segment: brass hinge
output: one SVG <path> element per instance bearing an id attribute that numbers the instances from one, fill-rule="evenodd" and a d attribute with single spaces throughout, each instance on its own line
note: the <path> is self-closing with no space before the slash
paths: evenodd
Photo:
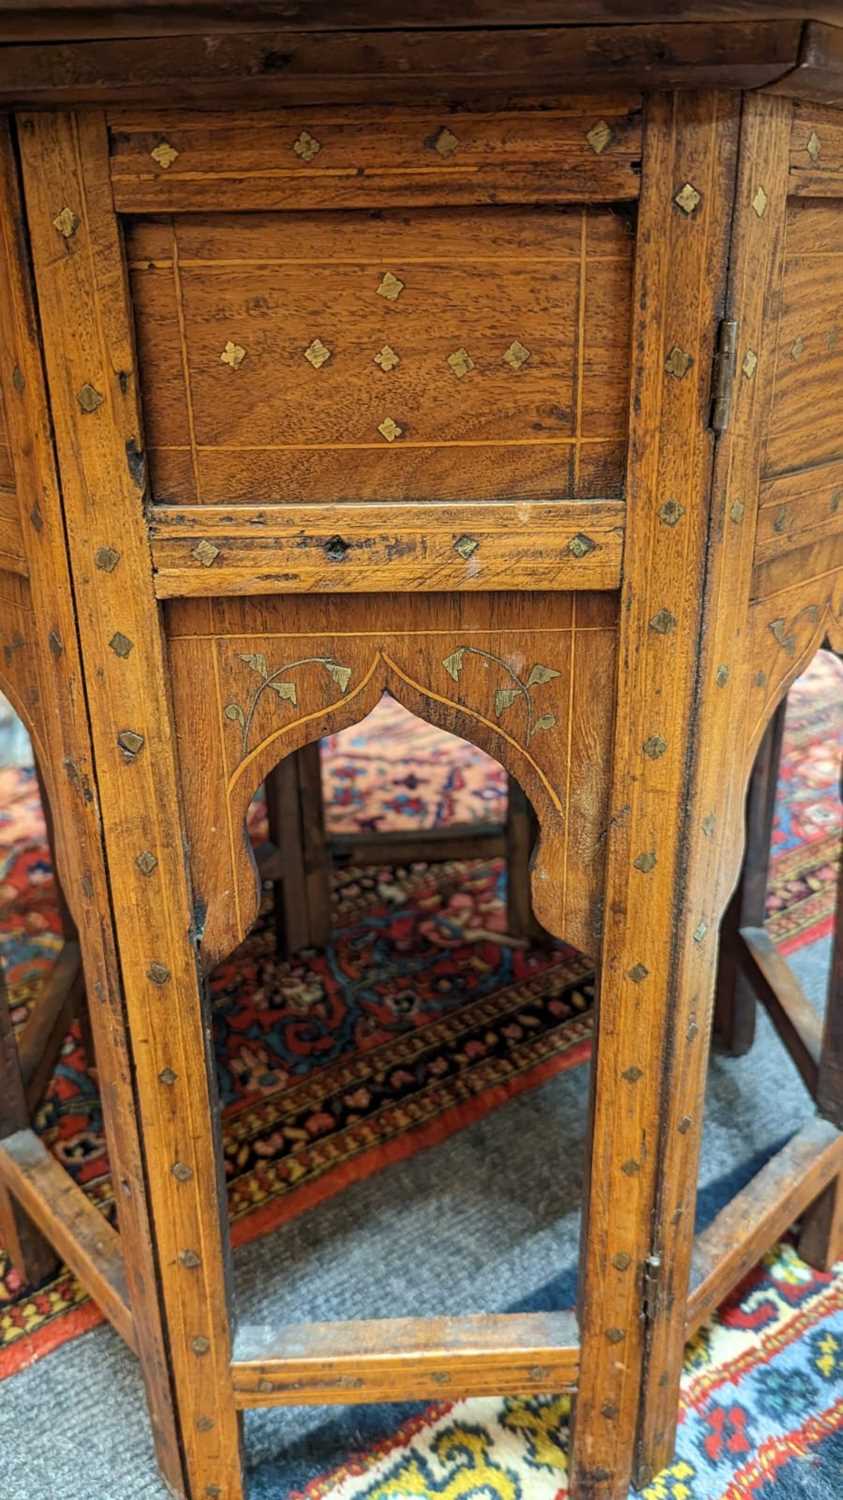
<path id="1" fill-rule="evenodd" d="M 720 321 L 717 350 L 714 357 L 712 387 L 711 427 L 717 434 L 725 431 L 728 426 L 737 364 L 738 322 L 734 319 L 724 319 Z"/>
<path id="2" fill-rule="evenodd" d="M 660 1309 L 661 1281 L 663 1267 L 661 1258 L 657 1253 L 652 1253 L 644 1260 L 642 1293 L 643 1291 L 642 1310 L 644 1322 L 648 1325 L 652 1325 L 656 1318 Z"/>

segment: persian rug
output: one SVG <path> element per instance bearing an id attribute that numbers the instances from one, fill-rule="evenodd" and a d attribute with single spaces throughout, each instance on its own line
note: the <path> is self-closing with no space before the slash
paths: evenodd
<path id="1" fill-rule="evenodd" d="M 339 871 L 335 881 L 335 932 L 329 949 L 282 962 L 275 956 L 272 924 L 266 913 L 244 945 L 213 975 L 211 990 L 223 1116 L 225 1161 L 234 1242 L 251 1240 L 351 1183 L 472 1123 L 514 1095 L 588 1058 L 593 987 L 586 960 L 562 943 L 522 946 L 505 935 L 505 871 L 498 861 Z M 334 832 L 418 828 L 504 817 L 505 773 L 479 750 L 418 722 L 388 699 L 365 722 L 324 742 L 323 765 L 328 825 Z M 793 692 L 794 733 L 788 728 L 771 895 L 771 918 L 790 947 L 812 941 L 830 926 L 839 811 L 833 742 L 843 734 L 839 664 L 822 656 Z M 22 1025 L 61 944 L 48 851 L 33 774 L 25 769 L 0 770 L 0 941 L 15 1025 Z M 114 1211 L 96 1082 L 76 1030 L 70 1034 L 36 1125 L 49 1146 L 104 1213 Z M 37 1290 L 22 1287 L 0 1251 L 0 1377 L 11 1374 L 101 1320 L 98 1311 L 66 1270 Z M 256 842 L 265 834 L 258 802 L 249 820 Z M 776 876 L 782 859 L 789 861 L 786 877 Z"/>

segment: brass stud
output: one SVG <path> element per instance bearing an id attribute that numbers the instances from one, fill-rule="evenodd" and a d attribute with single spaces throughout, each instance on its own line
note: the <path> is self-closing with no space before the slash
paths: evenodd
<path id="1" fill-rule="evenodd" d="M 702 920 L 698 925 L 693 934 L 693 941 L 698 945 L 702 944 L 708 931 L 707 924 Z"/>
<path id="2" fill-rule="evenodd" d="M 127 761 L 133 761 L 145 743 L 143 735 L 128 729 L 119 732 L 117 736 L 117 745 L 122 750 Z"/>
<path id="3" fill-rule="evenodd" d="M 453 544 L 454 549 L 464 560 L 468 560 L 477 550 L 480 544 L 476 539 L 467 535 L 461 535 Z"/>
<path id="4" fill-rule="evenodd" d="M 608 1342 L 615 1344 L 621 1342 L 625 1336 L 624 1331 L 618 1328 L 614 1327 L 606 1330 L 605 1335 Z"/>
<path id="5" fill-rule="evenodd" d="M 658 612 L 649 622 L 650 628 L 659 634 L 667 635 L 673 632 L 677 623 L 676 619 L 668 609 L 662 608 Z"/>
<path id="6" fill-rule="evenodd" d="M 186 1164 L 178 1161 L 173 1164 L 171 1169 L 172 1175 L 180 1182 L 186 1182 L 192 1179 L 193 1175 L 193 1170 Z"/>
<path id="7" fill-rule="evenodd" d="M 309 162 L 321 151 L 321 144 L 307 130 L 303 129 L 292 146 L 292 151 L 304 162 Z"/>
<path id="8" fill-rule="evenodd" d="M 640 984 L 649 976 L 649 971 L 642 963 L 636 963 L 628 972 L 627 976 L 633 983 Z"/>
<path id="9" fill-rule="evenodd" d="M 391 443 L 398 437 L 402 435 L 403 429 L 390 417 L 386 417 L 378 426 L 377 430 L 380 432 L 387 442 Z"/>
<path id="10" fill-rule="evenodd" d="M 678 1123 L 677 1128 L 680 1134 L 686 1134 L 690 1129 L 693 1122 L 692 1117 L 685 1115 Z"/>
<path id="11" fill-rule="evenodd" d="M 68 207 L 63 207 L 52 221 L 54 227 L 65 239 L 69 239 L 74 235 L 80 224 L 80 218 Z"/>
<path id="12" fill-rule="evenodd" d="M 214 1419 L 206 1415 L 201 1415 L 196 1418 L 195 1424 L 198 1431 L 203 1432 L 208 1432 L 214 1429 Z"/>
<path id="13" fill-rule="evenodd" d="M 506 363 L 514 370 L 518 370 L 530 359 L 530 352 L 518 339 L 514 339 L 502 357 Z"/>
<path id="14" fill-rule="evenodd" d="M 633 1065 L 624 1071 L 621 1075 L 624 1081 L 631 1083 L 635 1083 L 643 1077 L 643 1073 L 641 1069 Z"/>
<path id="15" fill-rule="evenodd" d="M 686 215 L 690 216 L 701 202 L 701 195 L 690 182 L 686 182 L 682 188 L 675 194 L 674 201 Z"/>
<path id="16" fill-rule="evenodd" d="M 637 1175 L 640 1171 L 640 1162 L 634 1159 L 630 1159 L 623 1163 L 621 1170 L 624 1175 L 631 1176 Z"/>
<path id="17" fill-rule="evenodd" d="M 447 362 L 454 375 L 460 379 L 465 375 L 475 368 L 474 363 L 467 351 L 462 346 L 447 357 Z"/>
<path id="18" fill-rule="evenodd" d="M 676 379 L 683 379 L 694 362 L 692 356 L 676 345 L 671 349 L 665 362 L 665 371 Z"/>
<path id="19" fill-rule="evenodd" d="M 215 1484 L 206 1485 L 205 1492 L 205 1500 L 221 1500 L 222 1494 L 221 1488 Z"/>
<path id="20" fill-rule="evenodd" d="M 102 405 L 104 398 L 90 383 L 85 383 L 78 392 L 77 401 L 82 411 L 87 414 L 93 413 Z"/>
<path id="21" fill-rule="evenodd" d="M 179 155 L 178 150 L 173 147 L 170 143 L 163 141 L 150 152 L 151 157 L 165 170 L 169 168 Z"/>
<path id="22" fill-rule="evenodd" d="M 177 1080 L 177 1074 L 171 1068 L 167 1067 L 159 1073 L 158 1077 L 161 1084 L 167 1087 L 172 1087 Z"/>
<path id="23" fill-rule="evenodd" d="M 201 1258 L 193 1249 L 187 1249 L 180 1252 L 178 1258 L 181 1265 L 188 1269 L 197 1269 L 201 1264 Z"/>
<path id="24" fill-rule="evenodd" d="M 625 1252 L 619 1252 L 612 1257 L 612 1264 L 614 1268 L 622 1272 L 626 1271 L 631 1264 L 631 1256 Z"/>
<path id="25" fill-rule="evenodd" d="M 667 743 L 659 736 L 654 735 L 648 738 L 644 743 L 642 747 L 644 754 L 649 758 L 655 760 L 661 757 L 667 751 Z"/>
<path id="26" fill-rule="evenodd" d="M 317 336 L 304 352 L 304 356 L 313 367 L 317 370 L 331 358 L 331 351 Z"/>
<path id="27" fill-rule="evenodd" d="M 790 348 L 790 354 L 792 359 L 796 361 L 800 358 L 805 348 L 805 338 L 799 335 L 794 341 Z"/>
<path id="28" fill-rule="evenodd" d="M 685 513 L 685 508 L 675 499 L 671 498 L 663 504 L 659 511 L 659 517 L 663 523 L 672 527 L 678 524 L 680 520 Z"/>
<path id="29" fill-rule="evenodd" d="M 442 127 L 436 135 L 428 143 L 440 156 L 447 159 L 456 151 L 459 145 L 458 139 L 448 127 Z"/>
<path id="30" fill-rule="evenodd" d="M 206 539 L 202 539 L 191 551 L 191 556 L 204 567 L 210 567 L 220 554 L 220 548 L 215 545 Z"/>
<path id="31" fill-rule="evenodd" d="M 657 857 L 654 851 L 646 851 L 638 855 L 633 862 L 634 867 L 643 873 L 647 874 L 651 872 L 657 863 Z"/>
<path id="32" fill-rule="evenodd" d="M 166 984 L 170 978 L 170 971 L 163 965 L 157 961 L 150 964 L 146 972 L 150 981 L 160 987 Z"/>
<path id="33" fill-rule="evenodd" d="M 144 876 L 149 876 L 157 866 L 158 862 L 154 854 L 148 850 L 144 850 L 135 858 L 135 864 Z"/>
<path id="34" fill-rule="evenodd" d="M 813 162 L 817 161 L 821 152 L 821 142 L 815 130 L 812 130 L 806 144 L 806 149 Z"/>
<path id="35" fill-rule="evenodd" d="M 744 375 L 748 380 L 753 380 L 758 364 L 758 357 L 756 353 L 753 349 L 749 348 L 744 357 L 741 368 Z"/>
<path id="36" fill-rule="evenodd" d="M 751 201 L 751 206 L 759 219 L 763 218 L 768 205 L 768 197 L 763 187 L 759 185 Z"/>
<path id="37" fill-rule="evenodd" d="M 196 1336 L 191 1341 L 191 1350 L 198 1356 L 204 1356 L 210 1351 L 210 1342 L 207 1337 L 201 1336 Z"/>
<path id="38" fill-rule="evenodd" d="M 237 370 L 245 359 L 247 351 L 244 347 L 228 339 L 220 356 L 220 362 L 227 364 L 233 370 Z"/>
<path id="39" fill-rule="evenodd" d="M 730 518 L 735 525 L 740 524 L 743 519 L 745 512 L 745 506 L 743 502 L 739 501 L 735 501 L 730 508 Z"/>
<path id="40" fill-rule="evenodd" d="M 402 281 L 391 272 L 387 272 L 383 276 L 377 288 L 377 294 L 387 300 L 392 301 L 396 301 L 405 287 L 405 283 Z"/>
<path id="41" fill-rule="evenodd" d="M 610 1401 L 604 1401 L 601 1406 L 601 1414 L 608 1420 L 615 1420 L 618 1415 L 618 1407 Z"/>
<path id="42" fill-rule="evenodd" d="M 384 372 L 389 372 L 400 364 L 400 357 L 389 344 L 385 344 L 381 350 L 374 357 L 374 361 Z"/>
<path id="43" fill-rule="evenodd" d="M 577 533 L 571 540 L 568 545 L 568 550 L 575 558 L 580 559 L 584 557 L 595 550 L 597 544 L 589 537 L 582 533 Z"/>
<path id="44" fill-rule="evenodd" d="M 114 548 L 108 546 L 106 547 L 101 547 L 96 551 L 94 561 L 97 568 L 102 571 L 109 573 L 113 571 L 120 559 L 120 553 Z"/>
<path id="45" fill-rule="evenodd" d="M 133 648 L 134 643 L 122 633 L 118 631 L 113 635 L 108 644 L 118 657 L 126 659 Z"/>
<path id="46" fill-rule="evenodd" d="M 602 119 L 589 129 L 586 135 L 586 139 L 594 152 L 599 155 L 603 152 L 613 139 L 612 131 L 606 121 Z"/>
<path id="47" fill-rule="evenodd" d="M 717 669 L 715 679 L 716 685 L 721 688 L 725 686 L 728 682 L 730 677 L 730 670 L 728 666 L 724 664 L 720 664 Z"/>
<path id="48" fill-rule="evenodd" d="M 712 811 L 702 820 L 702 830 L 705 837 L 710 839 L 715 833 L 717 821 L 716 816 Z"/>

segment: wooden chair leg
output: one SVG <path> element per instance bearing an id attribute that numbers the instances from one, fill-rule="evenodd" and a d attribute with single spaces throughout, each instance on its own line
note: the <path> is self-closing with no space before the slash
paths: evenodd
<path id="1" fill-rule="evenodd" d="M 821 1270 L 828 1271 L 838 1262 L 843 1260 L 843 1176 L 837 1175 L 803 1215 L 798 1246 L 800 1256 L 809 1264 Z"/>
<path id="2" fill-rule="evenodd" d="M 275 884 L 275 907 L 279 952 L 290 954 L 304 947 L 324 947 L 329 939 L 331 920 L 331 862 L 325 827 L 319 742 L 314 742 L 285 757 L 267 776 L 265 786 L 270 840 L 283 854 L 283 875 Z"/>
<path id="3" fill-rule="evenodd" d="M 58 1264 L 55 1251 L 0 1181 L 0 1244 L 8 1253 L 14 1266 L 28 1284 L 35 1285 L 54 1273 Z M 8 994 L 0 965 L 0 1141 L 29 1126 L 29 1110 L 26 1102 L 17 1049 L 9 1011 Z"/>
<path id="4" fill-rule="evenodd" d="M 719 1045 L 735 1057 L 747 1053 L 754 1040 L 756 1017 L 756 994 L 741 962 L 740 930 L 745 927 L 760 928 L 764 921 L 776 791 L 787 705 L 786 698 L 774 714 L 760 746 L 750 783 L 747 800 L 747 835 L 742 875 L 721 925 L 719 962 L 715 998 L 714 1029 Z"/>

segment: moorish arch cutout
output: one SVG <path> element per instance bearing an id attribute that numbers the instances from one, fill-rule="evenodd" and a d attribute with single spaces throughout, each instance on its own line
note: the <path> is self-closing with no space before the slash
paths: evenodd
<path id="1" fill-rule="evenodd" d="M 380 598 L 376 615 L 366 597 L 336 601 L 326 614 L 325 599 L 249 600 L 179 601 L 168 608 L 167 621 L 176 728 L 184 752 L 179 756 L 202 965 L 208 970 L 243 940 L 257 914 L 261 888 L 246 831 L 246 811 L 257 788 L 277 762 L 303 745 L 361 721 L 387 691 L 414 715 L 479 746 L 517 780 L 534 807 L 540 831 L 531 874 L 534 912 L 546 930 L 591 954 L 596 952 L 605 837 L 613 712 L 617 604 L 612 594 L 533 596 L 543 607 L 524 625 L 519 601 L 499 595 Z"/>

